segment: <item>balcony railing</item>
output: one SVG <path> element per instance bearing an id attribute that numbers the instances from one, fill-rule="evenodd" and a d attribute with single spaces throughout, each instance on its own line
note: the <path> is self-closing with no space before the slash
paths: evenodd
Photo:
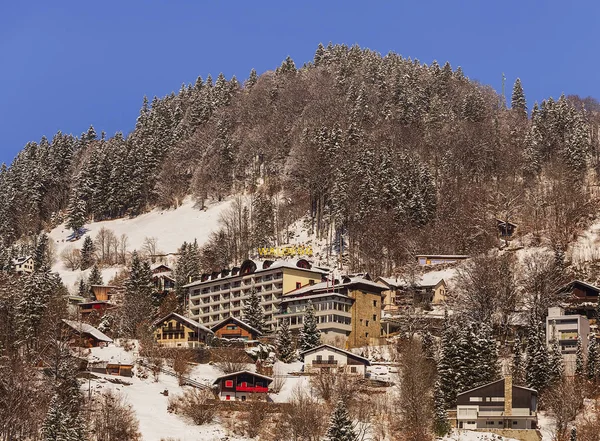
<path id="1" fill-rule="evenodd" d="M 313 360 L 312 363 L 314 365 L 337 365 L 339 361 L 335 360 Z"/>
<path id="2" fill-rule="evenodd" d="M 236 391 L 241 392 L 261 393 L 265 393 L 269 392 L 267 387 L 257 386 L 243 386 L 239 385 L 241 386 L 236 386 Z"/>

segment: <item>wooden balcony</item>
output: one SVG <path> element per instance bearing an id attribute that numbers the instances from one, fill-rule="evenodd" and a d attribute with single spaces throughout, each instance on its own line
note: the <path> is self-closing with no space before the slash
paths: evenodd
<path id="1" fill-rule="evenodd" d="M 313 360 L 312 363 L 313 366 L 328 366 L 337 365 L 339 361 L 335 360 Z"/>
<path id="2" fill-rule="evenodd" d="M 236 391 L 239 392 L 260 393 L 265 393 L 269 392 L 267 387 L 259 386 L 243 385 L 239 385 L 237 386 L 236 387 Z"/>

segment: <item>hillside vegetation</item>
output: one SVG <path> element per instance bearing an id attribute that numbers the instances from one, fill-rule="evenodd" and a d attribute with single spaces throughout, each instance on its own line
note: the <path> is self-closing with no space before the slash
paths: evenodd
<path id="1" fill-rule="evenodd" d="M 550 98 L 528 109 L 522 84 L 516 81 L 509 104 L 493 90 L 468 79 L 461 69 L 433 62 L 429 66 L 393 53 L 383 55 L 355 46 L 319 46 L 312 61 L 298 69 L 289 56 L 277 69 L 258 76 L 253 70 L 243 85 L 220 74 L 214 82 L 210 76 L 163 98 L 144 99 L 134 130 L 128 135 L 98 136 L 92 127 L 78 138 L 58 133 L 53 139 L 27 144 L 11 165 L 0 172 L 0 233 L 4 246 L 66 221 L 75 231 L 87 221 L 139 215 L 154 207 L 176 207 L 190 194 L 201 203 L 235 194 L 251 194 L 251 203 L 239 202 L 226 218 L 222 229 L 213 235 L 201 262 L 204 270 L 221 267 L 244 258 L 258 246 L 285 243 L 287 226 L 308 213 L 311 232 L 335 245 L 351 268 L 387 274 L 420 252 L 478 253 L 498 244 L 495 218 L 513 221 L 533 242 L 548 241 L 559 258 L 596 208 L 595 186 L 598 163 L 598 104 L 595 100 L 570 97 Z"/>

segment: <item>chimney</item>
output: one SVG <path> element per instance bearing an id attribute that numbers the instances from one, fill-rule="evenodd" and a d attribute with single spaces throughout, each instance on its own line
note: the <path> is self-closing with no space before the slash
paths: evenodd
<path id="1" fill-rule="evenodd" d="M 507 375 L 504 379 L 504 416 L 511 416 L 512 414 L 512 375 Z"/>

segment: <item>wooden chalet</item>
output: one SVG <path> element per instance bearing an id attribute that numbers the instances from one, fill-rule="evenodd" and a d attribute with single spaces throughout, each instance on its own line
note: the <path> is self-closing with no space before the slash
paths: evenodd
<path id="1" fill-rule="evenodd" d="M 466 255 L 440 255 L 431 254 L 427 255 L 417 255 L 416 257 L 418 265 L 424 266 L 428 265 L 447 264 L 455 264 L 470 258 L 470 256 Z"/>
<path id="2" fill-rule="evenodd" d="M 268 390 L 273 378 L 263 375 L 247 371 L 240 371 L 219 377 L 212 383 L 218 386 L 218 394 L 220 399 L 224 401 L 266 400 Z"/>
<path id="3" fill-rule="evenodd" d="M 74 347 L 82 347 L 87 348 L 104 346 L 114 341 L 96 328 L 87 323 L 79 322 L 63 319 L 65 336 L 68 338 L 69 346 Z"/>
<path id="4" fill-rule="evenodd" d="M 133 377 L 133 364 L 129 363 L 114 362 L 108 361 L 98 361 L 94 362 L 88 362 L 88 370 L 92 372 L 110 375 L 129 377 Z"/>
<path id="5" fill-rule="evenodd" d="M 331 372 L 340 374 L 345 373 L 358 376 L 364 378 L 367 372 L 367 367 L 371 364 L 368 359 L 330 345 L 322 345 L 300 353 L 304 362 L 304 369 L 305 373 Z"/>
<path id="6" fill-rule="evenodd" d="M 514 233 L 517 228 L 517 224 L 512 223 L 507 220 L 496 219 L 497 227 L 500 238 L 505 239 L 511 239 Z"/>
<path id="7" fill-rule="evenodd" d="M 596 310 L 598 301 L 598 297 L 600 293 L 600 288 L 588 283 L 578 280 L 574 280 L 558 289 L 555 293 L 561 299 L 561 305 L 568 314 L 576 314 L 585 316 L 589 319 L 596 319 Z"/>
<path id="8" fill-rule="evenodd" d="M 214 334 L 213 331 L 195 321 L 174 312 L 173 312 L 153 323 L 155 340 L 160 346 L 169 347 L 185 347 L 190 348 L 202 346 L 208 343 Z"/>
<path id="9" fill-rule="evenodd" d="M 239 319 L 233 316 L 229 316 L 210 328 L 217 338 L 230 339 L 257 340 L 263 333 Z"/>

